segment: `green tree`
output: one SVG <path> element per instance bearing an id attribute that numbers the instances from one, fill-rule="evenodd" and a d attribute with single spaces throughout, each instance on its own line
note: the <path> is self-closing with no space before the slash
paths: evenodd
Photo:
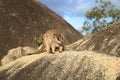
<path id="1" fill-rule="evenodd" d="M 120 10 L 116 9 L 115 7 L 111 2 L 103 0 L 96 0 L 97 6 L 94 7 L 91 11 L 87 11 L 85 15 L 87 18 L 88 19 L 84 22 L 84 26 L 82 28 L 82 32 L 86 32 L 88 35 L 88 33 L 92 33 L 96 32 L 100 30 L 104 27 L 108 26 L 112 23 L 117 21 L 120 20 Z"/>

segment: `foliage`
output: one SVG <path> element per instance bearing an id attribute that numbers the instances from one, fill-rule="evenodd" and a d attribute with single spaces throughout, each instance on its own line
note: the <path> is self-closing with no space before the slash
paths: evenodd
<path id="1" fill-rule="evenodd" d="M 86 16 L 88 20 L 87 19 L 84 23 L 84 26 L 82 28 L 82 32 L 86 32 L 86 34 L 91 33 L 92 31 L 92 33 L 96 32 L 100 30 L 104 27 L 108 26 L 112 23 L 117 21 L 120 20 L 120 10 L 116 9 L 115 7 L 111 2 L 107 1 L 100 0 L 96 0 L 97 6 L 94 7 L 91 11 L 87 11 L 85 15 Z"/>
<path id="2" fill-rule="evenodd" d="M 42 40 L 43 34 L 40 35 L 34 38 L 35 43 L 39 46 L 43 43 L 43 38 Z"/>
<path id="3" fill-rule="evenodd" d="M 35 40 L 36 44 L 40 46 L 43 42 L 42 39 L 37 39 Z"/>

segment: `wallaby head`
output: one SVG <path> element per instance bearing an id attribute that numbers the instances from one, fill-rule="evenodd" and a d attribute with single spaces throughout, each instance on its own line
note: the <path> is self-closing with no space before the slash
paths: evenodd
<path id="1" fill-rule="evenodd" d="M 64 37 L 63 33 L 58 33 L 60 34 L 53 34 L 53 40 L 55 41 L 52 41 L 58 44 L 61 45 L 65 44 L 64 43 Z"/>

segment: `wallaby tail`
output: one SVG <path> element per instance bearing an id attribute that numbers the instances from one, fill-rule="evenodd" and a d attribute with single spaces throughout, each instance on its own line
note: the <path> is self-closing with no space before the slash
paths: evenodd
<path id="1" fill-rule="evenodd" d="M 45 48 L 45 46 L 46 45 L 42 44 L 35 53 L 27 53 L 27 55 L 39 54 L 43 52 Z"/>
<path id="2" fill-rule="evenodd" d="M 45 45 L 43 43 L 38 49 L 36 53 L 35 51 L 35 54 L 39 54 L 43 52 L 45 48 Z"/>

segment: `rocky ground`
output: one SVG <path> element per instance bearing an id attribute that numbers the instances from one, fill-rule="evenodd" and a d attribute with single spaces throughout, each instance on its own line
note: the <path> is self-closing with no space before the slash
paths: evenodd
<path id="1" fill-rule="evenodd" d="M 0 79 L 3 80 L 119 80 L 120 74 L 120 58 L 101 54 L 96 52 L 90 51 L 80 51 L 82 52 L 76 51 L 64 51 L 63 53 L 53 54 L 47 54 L 46 52 L 44 53 L 32 55 L 26 56 L 19 58 L 16 60 L 0 67 Z"/>

